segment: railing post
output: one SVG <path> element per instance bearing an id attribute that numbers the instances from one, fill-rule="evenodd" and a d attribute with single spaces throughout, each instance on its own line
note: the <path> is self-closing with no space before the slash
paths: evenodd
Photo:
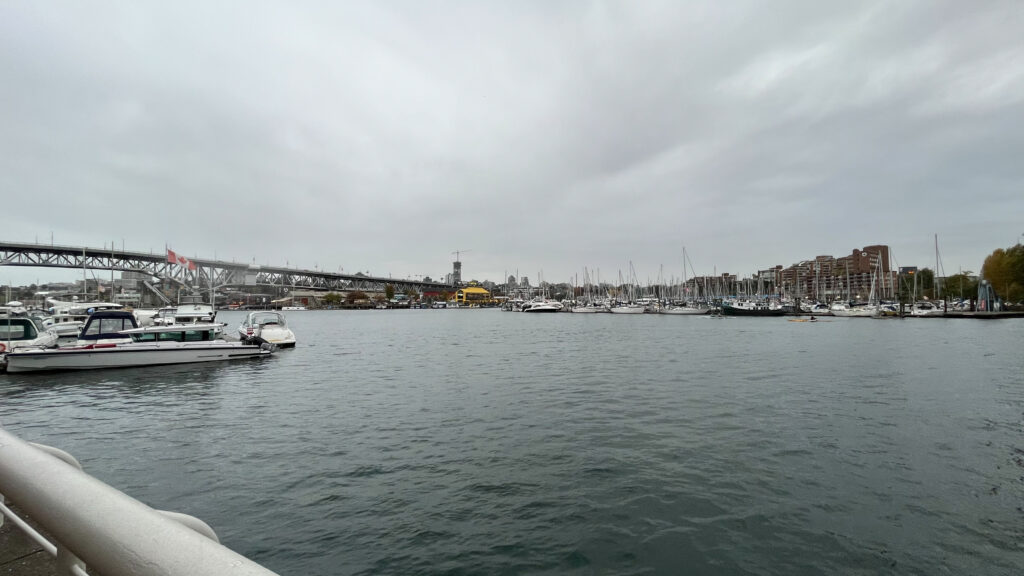
<path id="1" fill-rule="evenodd" d="M 84 568 L 106 576 L 177 576 L 185 574 L 192 576 L 274 576 L 273 572 L 219 544 L 213 531 L 198 519 L 175 513 L 161 513 L 85 473 L 72 464 L 74 459 L 62 451 L 38 448 L 18 438 L 0 427 L 0 488 L 27 516 L 32 517 L 57 545 L 45 539 L 13 512 L 10 520 L 57 558 L 58 573 L 62 575 L 89 576 Z M 0 504 L 0 516 L 11 511 Z"/>
<path id="2" fill-rule="evenodd" d="M 59 575 L 76 576 L 85 571 L 86 566 L 83 562 L 68 550 L 64 545 L 57 544 L 56 567 Z"/>

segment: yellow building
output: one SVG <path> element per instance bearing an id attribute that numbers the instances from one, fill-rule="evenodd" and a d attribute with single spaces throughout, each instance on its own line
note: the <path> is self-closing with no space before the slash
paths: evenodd
<path id="1" fill-rule="evenodd" d="M 455 294 L 454 300 L 461 305 L 492 305 L 494 301 L 489 291 L 479 286 L 468 286 L 458 290 Z"/>

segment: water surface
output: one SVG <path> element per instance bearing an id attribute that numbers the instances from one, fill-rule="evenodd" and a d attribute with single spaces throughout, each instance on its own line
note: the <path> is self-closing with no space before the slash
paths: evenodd
<path id="1" fill-rule="evenodd" d="M 502 313 L 491 309 L 287 313 L 300 344 L 269 359 L 215 365 L 43 375 L 0 375 L 0 424 L 23 438 L 60 447 L 77 456 L 88 472 L 154 507 L 191 513 L 212 525 L 224 544 L 282 574 L 1019 574 L 1024 562 L 1024 321 L 834 319 L 811 324 L 780 319 Z M 242 314 L 221 312 L 220 318 L 237 326 Z"/>

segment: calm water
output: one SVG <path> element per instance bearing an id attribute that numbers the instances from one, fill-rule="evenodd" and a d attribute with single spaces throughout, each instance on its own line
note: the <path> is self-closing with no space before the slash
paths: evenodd
<path id="1" fill-rule="evenodd" d="M 212 525 L 226 545 L 282 574 L 880 574 L 1021 574 L 1024 557 L 1024 321 L 836 319 L 811 325 L 772 318 L 715 320 L 689 317 L 517 314 L 486 310 L 289 312 L 300 346 L 263 361 L 171 369 L 158 368 L 44 376 L 0 375 L 0 424 L 21 437 L 67 449 L 94 475 L 155 507 L 192 513 Z M 222 313 L 221 318 L 236 326 L 242 315 Z"/>

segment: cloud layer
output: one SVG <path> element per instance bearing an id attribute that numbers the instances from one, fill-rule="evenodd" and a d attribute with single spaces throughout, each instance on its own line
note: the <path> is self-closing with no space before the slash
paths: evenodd
<path id="1" fill-rule="evenodd" d="M 454 250 L 462 250 L 466 277 L 497 280 L 510 273 L 564 282 L 586 266 L 611 279 L 632 262 L 642 280 L 679 273 L 684 244 L 699 271 L 740 273 L 876 243 L 889 243 L 900 265 L 933 265 L 933 234 L 938 234 L 945 268 L 978 270 L 985 255 L 1023 234 L 1024 45 L 1020 41 L 1024 6 L 1018 2 L 685 3 L 663 2 L 367 3 L 132 3 L 116 6 L 75 3 L 6 3 L 0 7 L 0 182 L 8 218 L 1 239 L 95 245 L 124 241 L 129 249 L 161 251 L 166 243 L 184 254 L 405 277 L 447 273 Z"/>

